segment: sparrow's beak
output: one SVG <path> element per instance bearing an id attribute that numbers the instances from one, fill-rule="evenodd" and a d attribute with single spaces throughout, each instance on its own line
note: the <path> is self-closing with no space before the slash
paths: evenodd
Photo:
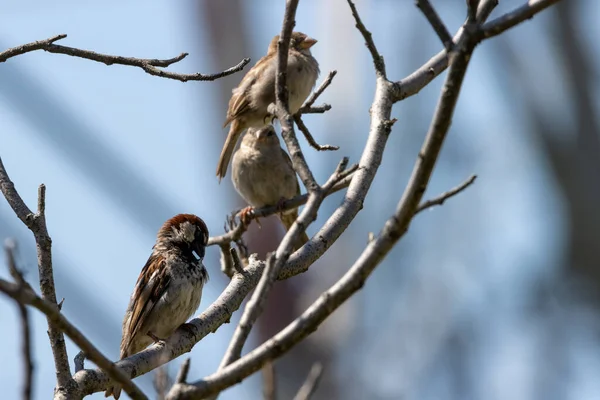
<path id="1" fill-rule="evenodd" d="M 199 259 L 201 260 L 204 258 L 205 254 L 205 246 L 199 241 L 195 241 L 191 244 L 191 248 L 193 252 L 195 252 Z"/>
<path id="2" fill-rule="evenodd" d="M 306 37 L 299 45 L 300 48 L 303 49 L 308 49 L 312 47 L 313 45 L 317 43 L 317 40 L 310 37 Z"/>
<path id="3" fill-rule="evenodd" d="M 257 140 L 262 140 L 266 138 L 272 131 L 272 128 L 270 127 L 265 127 L 267 128 L 262 128 L 257 130 L 255 134 Z"/>

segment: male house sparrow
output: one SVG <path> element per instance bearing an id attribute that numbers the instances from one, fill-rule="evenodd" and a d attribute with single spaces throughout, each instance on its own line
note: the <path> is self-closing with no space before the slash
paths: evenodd
<path id="1" fill-rule="evenodd" d="M 193 214 L 179 214 L 166 221 L 160 229 L 151 255 L 140 273 L 123 320 L 120 360 L 139 352 L 152 343 L 166 339 L 193 314 L 200 304 L 203 286 L 208 280 L 208 274 L 202 262 L 209 235 L 207 228 L 203 220 Z M 121 391 L 121 387 L 110 387 L 105 393 L 105 397 L 112 395 L 118 400 Z"/>
<path id="2" fill-rule="evenodd" d="M 249 128 L 243 138 L 240 146 L 233 156 L 232 167 L 232 181 L 239 194 L 252 206 L 257 208 L 272 205 L 277 205 L 281 200 L 293 198 L 301 193 L 297 177 L 288 154 L 281 147 L 273 125 L 269 125 L 260 129 Z M 298 217 L 298 209 L 293 209 L 279 216 L 287 231 Z M 305 231 L 294 246 L 294 250 L 298 249 L 309 239 Z"/>
<path id="3" fill-rule="evenodd" d="M 262 58 L 248 72 L 237 87 L 233 89 L 224 126 L 231 125 L 228 135 L 219 159 L 216 174 L 220 180 L 225 176 L 230 159 L 241 133 L 246 129 L 250 127 L 260 128 L 270 123 L 271 119 L 267 109 L 270 104 L 275 102 L 275 83 L 277 63 L 277 53 L 279 36 L 277 35 L 272 40 L 269 46 L 267 55 Z M 288 56 L 287 75 L 287 83 L 289 94 L 289 110 L 291 114 L 295 114 L 309 95 L 316 82 L 319 72 L 318 61 L 311 55 L 310 48 L 318 41 L 300 32 L 292 32 Z"/>

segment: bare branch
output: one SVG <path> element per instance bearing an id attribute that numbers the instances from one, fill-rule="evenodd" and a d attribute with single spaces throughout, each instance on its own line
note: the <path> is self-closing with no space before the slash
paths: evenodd
<path id="1" fill-rule="evenodd" d="M 107 358 L 72 324 L 58 311 L 56 305 L 46 300 L 39 297 L 29 288 L 23 288 L 16 284 L 0 279 L 0 291 L 23 304 L 30 305 L 45 314 L 51 326 L 60 332 L 64 332 L 74 343 L 84 351 L 87 357 L 105 371 L 114 381 L 118 382 L 132 399 L 148 399 L 133 382 L 118 368 Z"/>
<path id="2" fill-rule="evenodd" d="M 361 20 L 355 5 L 352 0 L 347 0 L 352 12 L 354 18 L 356 23 L 356 27 L 362 35 L 365 40 L 366 46 L 371 54 L 373 60 L 376 73 L 378 77 L 386 78 L 386 69 L 383 57 L 379 53 L 373 40 L 372 35 L 367 29 Z"/>
<path id="3" fill-rule="evenodd" d="M 186 358 L 182 364 L 179 371 L 175 381 L 177 383 L 184 383 L 187 381 L 187 377 L 189 372 L 191 362 L 191 358 Z"/>
<path id="4" fill-rule="evenodd" d="M 560 0 L 529 0 L 527 3 L 506 14 L 483 25 L 482 30 L 482 38 L 485 39 L 496 36 L 520 23 L 532 18 L 536 14 L 548 7 L 558 2 Z"/>
<path id="5" fill-rule="evenodd" d="M 230 364 L 241 357 L 241 353 L 244 345 L 256 321 L 262 312 L 269 292 L 275 279 L 275 258 L 272 253 L 267 261 L 267 266 L 263 272 L 258 284 L 251 297 L 248 301 L 228 347 L 219 367 L 221 369 Z"/>
<path id="6" fill-rule="evenodd" d="M 454 196 L 458 194 L 474 183 L 477 177 L 476 175 L 472 175 L 472 176 L 460 185 L 432 199 L 426 201 L 420 204 L 414 213 L 416 214 L 426 209 L 434 206 L 441 205 L 449 198 Z"/>
<path id="7" fill-rule="evenodd" d="M 425 16 L 440 39 L 446 50 L 448 52 L 452 51 L 454 44 L 453 40 L 450 34 L 445 25 L 437 13 L 428 0 L 416 0 L 416 5 L 422 12 Z"/>
<path id="8" fill-rule="evenodd" d="M 33 214 L 19 195 L 10 179 L 0 157 L 0 189 L 11 207 L 20 220 L 31 230 L 35 238 L 38 260 L 39 275 L 42 298 L 52 304 L 58 313 L 52 265 L 51 240 L 47 230 L 44 213 L 45 209 L 45 186 L 41 185 L 39 189 L 38 204 L 38 214 Z M 63 335 L 48 319 L 48 333 L 54 358 L 57 377 L 57 391 L 71 392 L 77 390 L 71 377 L 67 353 Z"/>
<path id="9" fill-rule="evenodd" d="M 168 371 L 167 366 L 164 365 L 156 369 L 153 379 L 153 385 L 156 392 L 156 400 L 165 400 L 167 394 L 169 390 L 173 383 L 172 379 L 169 375 Z"/>
<path id="10" fill-rule="evenodd" d="M 0 53 L 0 62 L 4 62 L 15 56 L 38 50 L 43 50 L 52 53 L 62 54 L 103 63 L 109 66 L 114 64 L 129 66 L 138 67 L 144 70 L 148 74 L 165 78 L 177 80 L 182 82 L 191 81 L 213 81 L 240 71 L 250 62 L 250 58 L 245 58 L 236 65 L 221 72 L 213 74 L 203 74 L 199 73 L 189 74 L 181 74 L 163 70 L 158 68 L 167 67 L 184 59 L 189 53 L 183 53 L 176 57 L 164 60 L 154 59 L 146 59 L 108 55 L 71 47 L 58 45 L 53 43 L 68 36 L 63 34 L 51 38 L 23 45 L 6 50 Z"/>
<path id="11" fill-rule="evenodd" d="M 274 364 L 270 362 L 266 363 L 262 370 L 263 376 L 263 400 L 276 400 L 277 396 L 277 387 L 276 376 Z"/>
<path id="12" fill-rule="evenodd" d="M 294 120 L 299 130 L 303 133 L 309 144 L 312 147 L 318 151 L 334 151 L 339 149 L 339 146 L 325 145 L 320 145 L 316 142 L 314 138 L 304 123 L 299 114 L 294 116 Z"/>
<path id="13" fill-rule="evenodd" d="M 23 303 L 16 301 L 19 310 L 22 334 L 22 345 L 23 363 L 24 369 L 23 374 L 24 378 L 23 389 L 23 400 L 29 400 L 32 398 L 33 386 L 33 375 L 34 367 L 32 359 L 31 344 L 31 328 L 27 309 Z M 30 287 L 23 278 L 22 274 L 17 268 L 14 255 L 15 243 L 11 240 L 6 240 L 5 249 L 7 260 L 7 264 L 11 275 L 15 280 L 20 288 Z"/>
<path id="14" fill-rule="evenodd" d="M 244 273 L 244 270 L 240 259 L 238 254 L 236 250 L 232 248 L 230 251 L 231 257 L 233 261 L 233 265 L 236 272 L 240 273 Z"/>
<path id="15" fill-rule="evenodd" d="M 307 110 L 311 109 L 314 103 L 318 98 L 327 88 L 331 84 L 333 79 L 337 73 L 336 69 L 329 72 L 329 73 L 325 80 L 321 84 L 311 95 L 305 102 L 296 115 L 300 115 L 306 113 Z M 328 110 L 332 107 L 329 106 Z"/>
<path id="16" fill-rule="evenodd" d="M 310 399 L 316 390 L 320 381 L 323 371 L 323 367 L 321 363 L 315 363 L 312 367 L 310 371 L 306 380 L 293 400 L 310 400 Z"/>

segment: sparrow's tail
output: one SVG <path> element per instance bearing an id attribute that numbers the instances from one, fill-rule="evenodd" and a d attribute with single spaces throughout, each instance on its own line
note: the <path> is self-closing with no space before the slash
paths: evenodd
<path id="1" fill-rule="evenodd" d="M 296 209 L 294 212 L 288 212 L 290 213 L 280 215 L 280 218 L 287 231 L 289 230 L 297 218 L 298 214 Z M 294 246 L 294 251 L 298 250 L 301 247 L 310 239 L 304 231 L 297 240 Z"/>
<path id="2" fill-rule="evenodd" d="M 219 158 L 216 172 L 216 176 L 218 177 L 220 182 L 222 178 L 226 175 L 227 169 L 239 137 L 243 130 L 237 120 L 234 120 L 232 123 L 224 145 Z"/>
<path id="3" fill-rule="evenodd" d="M 113 396 L 115 400 L 119 399 L 122 389 L 121 385 L 115 384 L 107 389 L 104 394 L 105 397 Z M 133 353 L 128 352 L 126 349 L 131 343 L 128 341 L 122 340 L 121 345 L 120 356 L 120 360 L 126 358 Z"/>

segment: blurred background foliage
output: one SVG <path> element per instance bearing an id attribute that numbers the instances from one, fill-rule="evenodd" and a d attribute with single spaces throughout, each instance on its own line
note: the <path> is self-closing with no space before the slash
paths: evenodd
<path id="1" fill-rule="evenodd" d="M 600 399 L 599 307 L 600 267 L 600 192 L 599 89 L 598 6 L 594 0 L 568 0 L 478 48 L 470 66 L 450 132 L 427 193 L 430 197 L 458 184 L 475 172 L 479 177 L 475 185 L 446 204 L 418 216 L 407 235 L 374 274 L 362 291 L 332 316 L 313 336 L 275 363 L 280 399 L 292 398 L 316 360 L 326 369 L 315 399 Z M 121 320 L 134 284 L 162 222 L 178 212 L 193 212 L 205 218 L 213 235 L 221 233 L 225 215 L 242 204 L 227 177 L 220 186 L 213 173 L 226 132 L 221 128 L 230 92 L 242 77 L 242 72 L 215 82 L 177 82 L 149 76 L 136 68 L 105 65 L 37 51 L 0 63 L 0 155 L 19 192 L 30 205 L 35 204 L 38 183 L 47 184 L 47 218 L 54 245 L 57 296 L 66 299 L 62 310 L 106 355 L 117 358 Z M 186 51 L 191 56 L 170 68 L 179 72 L 218 72 L 249 56 L 256 62 L 280 27 L 285 2 L 269 0 L 82 2 L 4 1 L 0 15 L 0 50 L 65 32 L 70 36 L 60 43 L 110 54 L 165 59 Z M 347 269 L 364 248 L 368 232 L 378 232 L 398 201 L 430 121 L 442 81 L 439 77 L 419 94 L 394 106 L 393 117 L 397 118 L 380 170 L 361 213 L 332 249 L 305 274 L 277 284 L 248 349 L 284 327 Z M 340 145 L 339 152 L 317 153 L 300 140 L 317 179 L 324 181 L 344 154 L 357 162 L 367 137 L 374 79 L 371 60 L 344 0 L 303 0 L 299 6 L 296 28 L 320 40 L 314 49 L 324 77 L 330 69 L 339 73 L 321 100 L 334 105 L 329 113 L 304 118 L 318 142 Z M 402 79 L 441 49 L 441 43 L 411 0 L 363 0 L 356 3 L 387 63 L 389 77 Z M 8 299 L 0 297 L 0 386 L 6 399 L 18 398 L 21 379 L 19 336 L 16 309 Z M 34 312 L 35 398 L 49 399 L 54 385 L 54 369 L 43 316 Z M 193 348 L 190 378 L 197 379 L 216 370 L 240 313 L 228 324 Z M 3 200 L 0 204 L 0 238 L 15 237 L 20 244 L 19 261 L 30 283 L 38 280 L 33 239 Z M 262 255 L 275 248 L 283 230 L 276 219 L 268 218 L 246 236 L 251 250 Z M 210 248 L 205 261 L 212 276 L 200 309 L 214 300 L 228 282 L 218 269 L 218 249 Z M 465 1 L 432 1 L 451 31 L 458 29 L 465 16 Z M 222 399 L 261 399 L 259 375 L 223 393 Z M 309 233 L 314 233 L 342 198 L 340 193 L 327 199 Z M 493 13 L 494 18 L 523 3 L 518 0 L 504 0 Z M 145 391 L 153 394 L 151 374 L 138 380 Z M 169 363 L 168 371 L 174 375 L 181 359 Z M 70 358 L 79 351 L 68 341 Z M 0 276 L 9 275 L 2 264 Z"/>

